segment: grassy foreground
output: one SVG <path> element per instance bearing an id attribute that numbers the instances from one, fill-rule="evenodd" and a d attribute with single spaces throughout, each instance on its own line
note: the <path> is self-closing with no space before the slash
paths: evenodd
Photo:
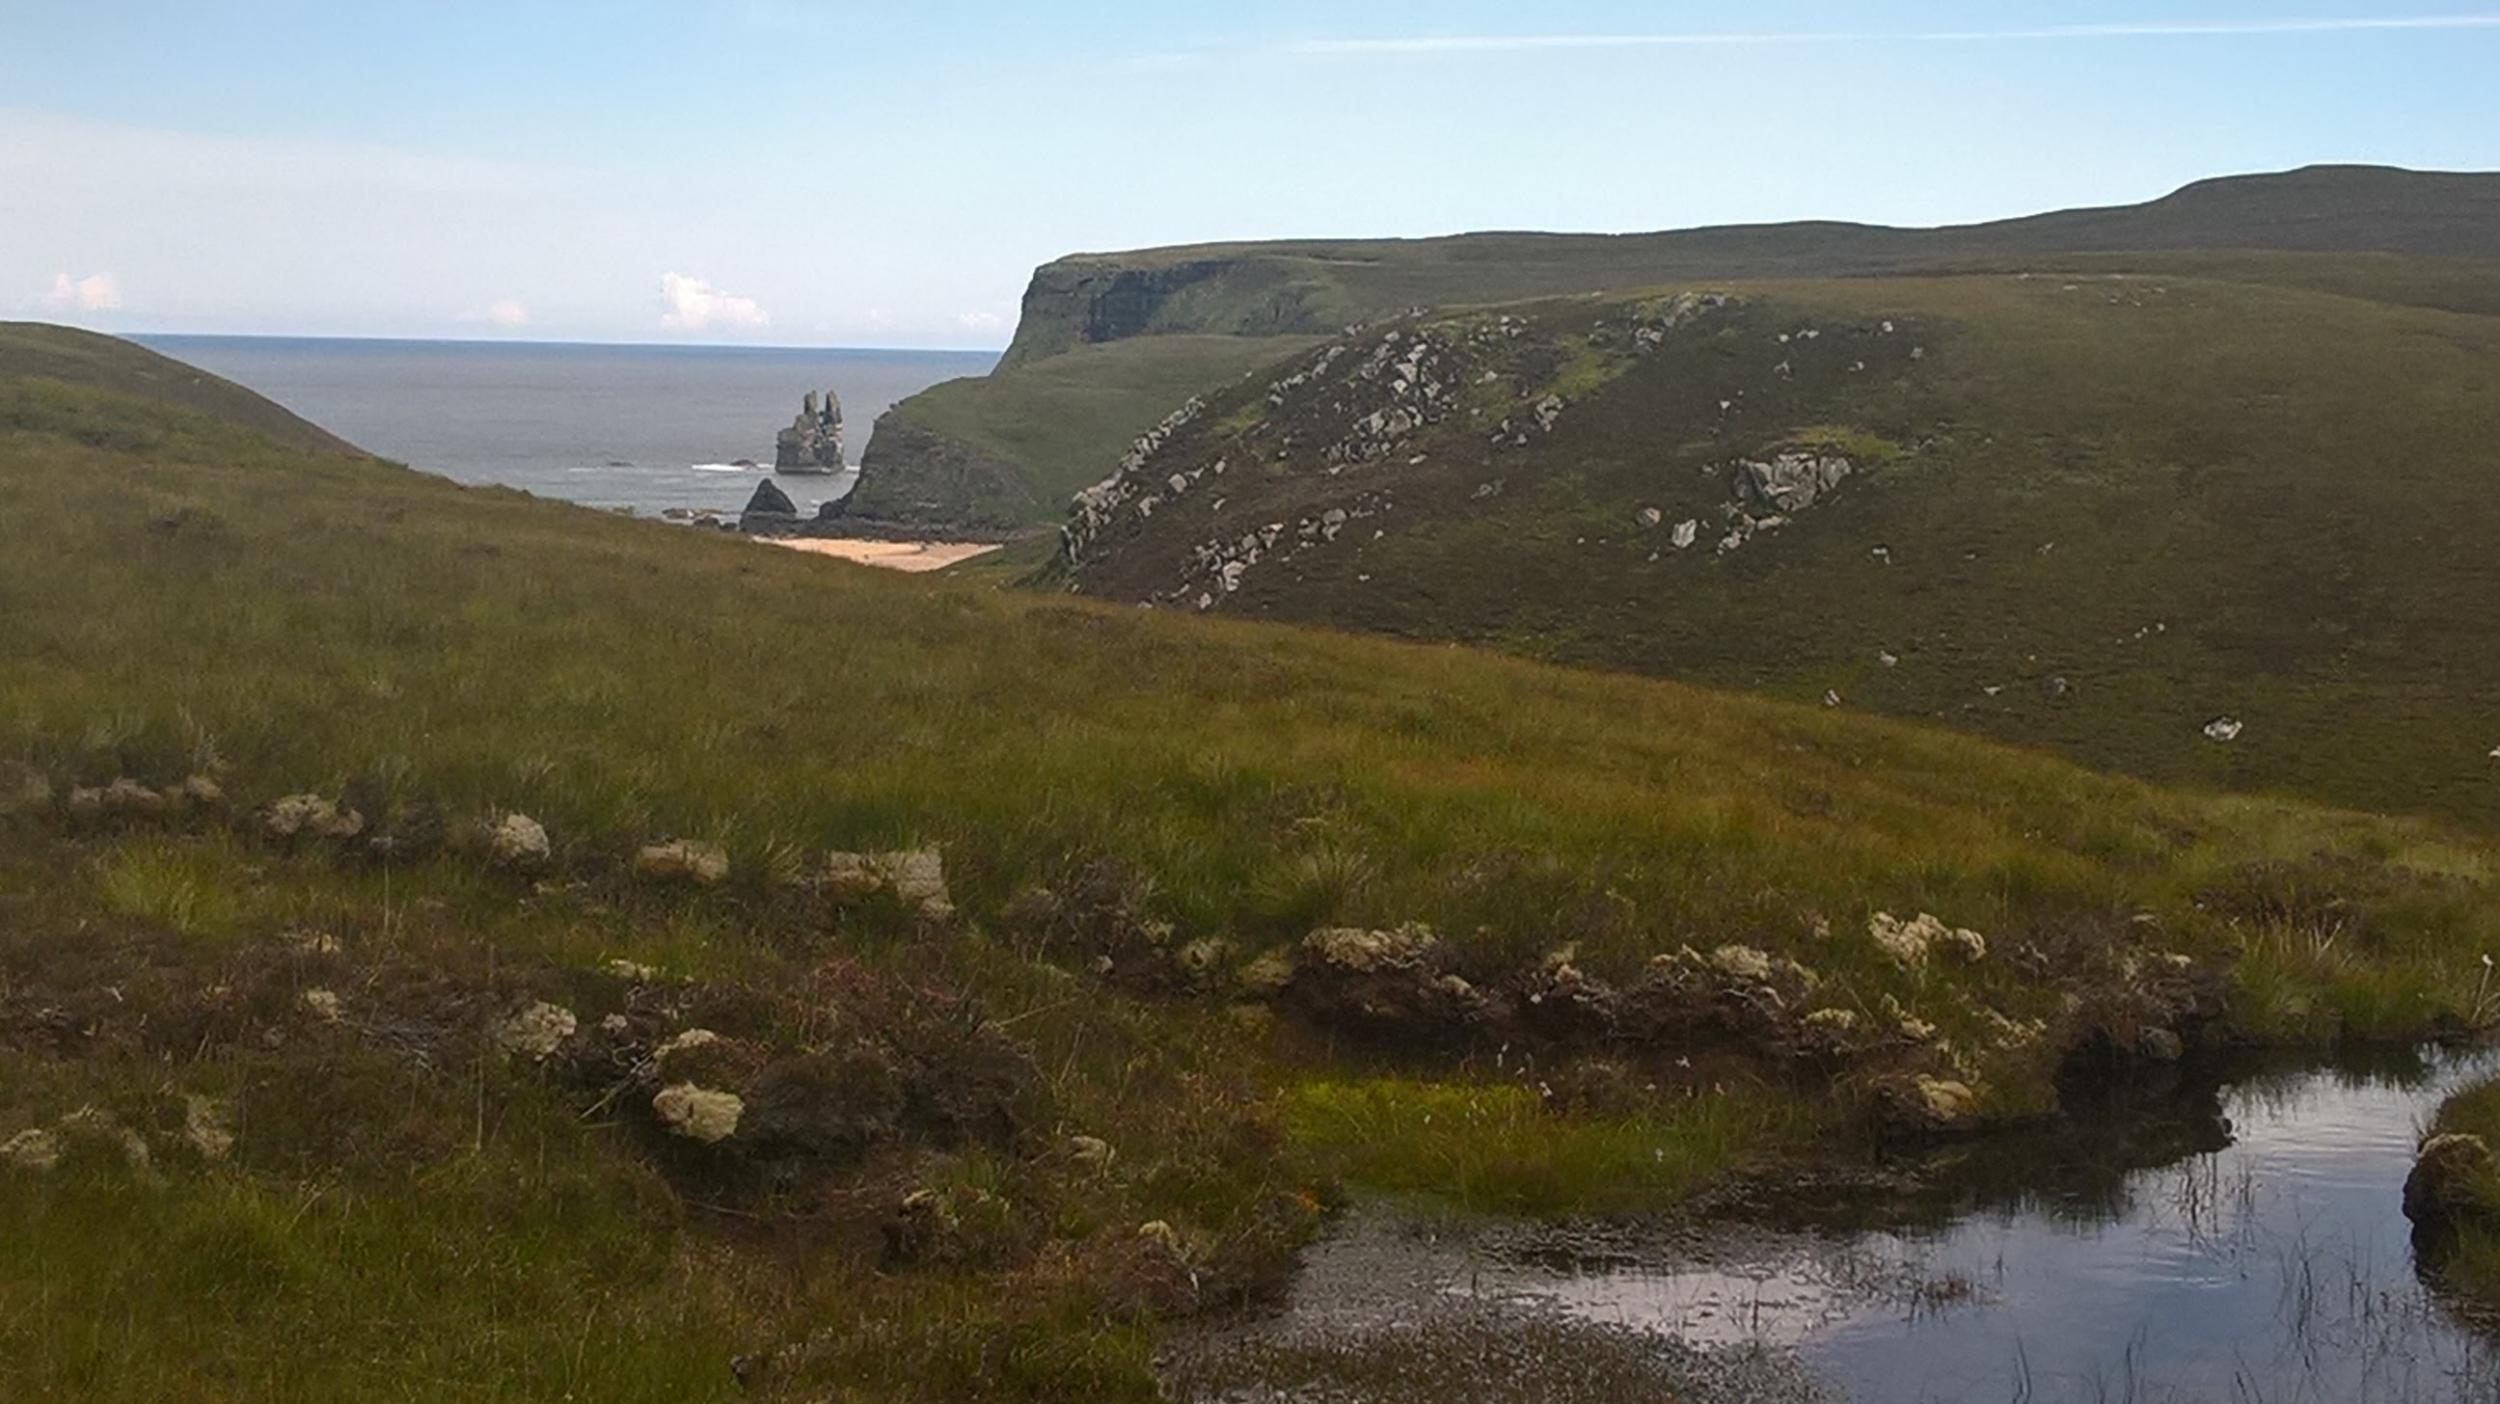
<path id="1" fill-rule="evenodd" d="M 1481 654 L 1058 600 L 876 571 L 443 482 L 94 386 L 0 381 L 0 1147 L 2 1395 L 15 1398 L 729 1398 L 953 1399 L 1150 1398 L 1157 1332 L 1272 1290 L 1336 1194 L 1361 1186 L 1529 1213 L 1655 1208 L 1761 1158 L 1888 1128 L 2036 1113 L 2069 1056 L 2166 1057 L 2211 1041 L 2410 1037 L 2483 1021 L 2470 973 L 2500 924 L 2488 844 L 2429 824 L 2159 789 L 1916 727 Z M 945 853 L 952 918 L 812 883 L 826 852 L 929 847 Z M 738 1089 L 749 1117 L 717 1143 L 670 1131 L 653 1074 L 669 1085 Z M 730 872 L 709 886 L 638 873 L 637 848 L 678 837 L 723 845 Z M 356 814 L 355 832 L 271 831 L 277 800 L 308 793 Z M 517 810 L 550 834 L 544 858 L 502 863 L 482 835 Z M 547 1052 L 511 1040 L 542 1003 L 574 1021 Z M 1909 961 L 1896 933 L 1924 912 L 1950 937 Z"/>

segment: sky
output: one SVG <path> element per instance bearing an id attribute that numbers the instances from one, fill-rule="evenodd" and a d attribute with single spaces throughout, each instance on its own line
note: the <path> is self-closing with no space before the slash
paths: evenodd
<path id="1" fill-rule="evenodd" d="M 2348 160 L 2447 169 L 2500 169 L 2500 5 L 2309 0 L 2046 4 L 2028 0 L 1609 0 L 1191 3 L 1187 0 L 495 0 L 0 0 L 0 314 L 128 331 L 968 348 L 1003 346 L 1032 267 L 1065 253 L 1268 236 L 1417 236 L 1485 229 L 1628 231 L 1807 217 L 1930 225 L 2146 199 L 2206 176 Z"/>

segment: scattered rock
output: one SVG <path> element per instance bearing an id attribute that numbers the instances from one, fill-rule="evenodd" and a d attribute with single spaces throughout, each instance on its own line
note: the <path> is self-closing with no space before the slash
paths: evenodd
<path id="1" fill-rule="evenodd" d="M 657 968 L 650 965 L 620 958 L 612 958 L 603 965 L 605 972 L 614 977 L 636 983 L 653 983 L 659 980 L 661 973 Z"/>
<path id="2" fill-rule="evenodd" d="M 551 844 L 547 832 L 539 822 L 529 816 L 515 812 L 504 815 L 489 832 L 489 849 L 492 860 L 500 866 L 521 871 L 532 871 L 544 867 L 551 855 Z"/>
<path id="3" fill-rule="evenodd" d="M 2236 718 L 2227 715 L 2216 717 L 2203 726 L 2202 733 L 2210 742 L 2227 743 L 2237 740 L 2244 730 L 2244 723 Z"/>
<path id="4" fill-rule="evenodd" d="M 185 1094 L 183 1138 L 205 1161 L 216 1162 L 226 1159 L 234 1144 L 230 1110 L 225 1103 L 199 1094 Z"/>
<path id="5" fill-rule="evenodd" d="M 1699 524 L 1698 519 L 1688 519 L 1674 526 L 1670 536 L 1670 545 L 1679 550 L 1688 549 L 1698 542 Z"/>
<path id="6" fill-rule="evenodd" d="M 945 878 L 942 851 L 929 848 L 872 854 L 839 852 L 828 854 L 817 881 L 821 890 L 838 902 L 859 902 L 882 892 L 891 892 L 896 899 L 929 921 L 948 921 L 956 914 Z"/>
<path id="7" fill-rule="evenodd" d="M 0 1145 L 0 1161 L 14 1168 L 36 1172 L 47 1172 L 57 1167 L 63 1155 L 63 1146 L 59 1136 L 47 1129 L 33 1128 L 18 1133 Z"/>
<path id="8" fill-rule="evenodd" d="M 715 1144 L 734 1136 L 745 1108 L 742 1099 L 731 1093 L 701 1088 L 689 1082 L 667 1086 L 654 1095 L 652 1105 L 655 1115 L 672 1134 L 706 1144 Z"/>
<path id="9" fill-rule="evenodd" d="M 683 839 L 643 847 L 637 855 L 636 870 L 639 875 L 658 881 L 683 881 L 705 886 L 715 885 L 726 879 L 730 870 L 730 860 L 725 848 L 717 844 Z"/>
<path id="10" fill-rule="evenodd" d="M 1981 1102 L 1976 1091 L 1966 1082 L 1917 1075 L 1884 1080 L 1876 1089 L 1879 1106 L 1892 1123 L 1905 1129 L 1935 1132 L 1965 1130 L 1978 1123 Z"/>
<path id="11" fill-rule="evenodd" d="M 1637 514 L 1637 518 L 1642 528 L 1655 528 L 1663 523 L 1664 515 L 1662 510 L 1654 506 L 1641 508 Z"/>
<path id="12" fill-rule="evenodd" d="M 512 1056 L 542 1060 L 552 1055 L 564 1041 L 575 1033 L 578 1024 L 572 1011 L 541 1001 L 531 1003 L 505 1019 L 495 1030 L 496 1044 Z"/>
<path id="13" fill-rule="evenodd" d="M 769 478 L 759 482 L 747 505 L 740 513 L 738 527 L 740 531 L 753 534 L 776 535 L 796 532 L 803 523 L 795 504 L 783 490 Z"/>
<path id="14" fill-rule="evenodd" d="M 1719 946 L 1709 956 L 1710 967 L 1722 976 L 1755 984 L 1768 983 L 1772 977 L 1773 961 L 1764 951 L 1748 946 L 1732 944 Z"/>
<path id="15" fill-rule="evenodd" d="M 153 1155 L 145 1139 L 110 1112 L 86 1106 L 61 1119 L 56 1128 L 62 1136 L 115 1147 L 120 1151 L 127 1165 L 143 1177 L 154 1177 Z"/>
<path id="16" fill-rule="evenodd" d="M 2175 1062 L 2185 1055 L 2184 1043 L 2179 1034 L 2167 1028 L 2151 1027 L 2141 1031 L 2137 1041 L 2139 1053 L 2148 1060 L 2159 1062 Z"/>
<path id="17" fill-rule="evenodd" d="M 1780 452 L 1767 460 L 1740 460 L 1734 480 L 1740 497 L 1753 505 L 1782 514 L 1793 514 L 1813 505 L 1856 471 L 1855 462 L 1844 456 L 1792 450 Z"/>
<path id="18" fill-rule="evenodd" d="M 321 1021 L 331 1023 L 341 1022 L 343 1015 L 343 1007 L 339 996 L 327 988 L 315 988 L 304 991 L 298 1001 L 305 1010 Z"/>
<path id="19" fill-rule="evenodd" d="M 1107 1170 L 1116 1158 L 1116 1153 L 1106 1141 L 1089 1135 L 1074 1135 L 1067 1140 L 1068 1157 L 1079 1165 L 1095 1171 Z"/>
<path id="20" fill-rule="evenodd" d="M 1873 942 L 1897 965 L 1909 970 L 1925 966 L 1931 953 L 1939 950 L 1969 962 L 1984 960 L 1987 954 L 1986 938 L 1975 930 L 1952 928 L 1931 914 L 1922 913 L 1906 921 L 1880 911 L 1869 918 L 1868 932 Z"/>
<path id="21" fill-rule="evenodd" d="M 654 1062 L 664 1067 L 674 1057 L 713 1046 L 721 1042 L 720 1036 L 712 1030 L 698 1027 L 684 1030 L 665 1040 L 654 1049 L 652 1056 Z"/>
<path id="22" fill-rule="evenodd" d="M 307 793 L 289 796 L 276 801 L 263 815 L 263 831 L 274 840 L 287 841 L 302 837 L 343 840 L 353 838 L 364 831 L 366 821 L 357 811 L 343 807 L 322 796 Z"/>

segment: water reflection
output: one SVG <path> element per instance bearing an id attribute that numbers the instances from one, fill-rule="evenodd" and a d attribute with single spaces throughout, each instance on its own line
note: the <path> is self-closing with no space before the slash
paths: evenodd
<path id="1" fill-rule="evenodd" d="M 2052 1127 L 1939 1152 L 1921 1163 L 1918 1189 L 1893 1179 L 1775 1207 L 1775 1216 L 1806 1225 L 1645 1252 L 1633 1244 L 1566 1268 L 1547 1255 L 1508 1255 L 1478 1289 L 1548 1304 L 1577 1319 L 1702 1341 L 1764 1341 L 1792 1347 L 1820 1374 L 1869 1404 L 1938 1400 L 2486 1400 L 2500 1397 L 2490 1349 L 2443 1314 L 2416 1277 L 2399 1193 L 2419 1127 L 2446 1092 L 2489 1062 L 2408 1054 L 2318 1070 L 2239 1069 L 2235 1079 L 2068 1093 L 2072 1117 Z"/>

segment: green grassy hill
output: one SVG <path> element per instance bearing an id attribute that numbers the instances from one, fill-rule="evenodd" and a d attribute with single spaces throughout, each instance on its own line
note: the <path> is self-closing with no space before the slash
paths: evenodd
<path id="1" fill-rule="evenodd" d="M 126 393 L 191 409 L 258 431 L 285 444 L 307 448 L 353 451 L 353 446 L 258 395 L 204 371 L 115 337 L 45 324 L 0 321 L 0 378 L 48 380 Z"/>
<path id="2" fill-rule="evenodd" d="M 1486 233 L 1414 240 L 1310 240 L 1205 245 L 1068 257 L 1038 269 L 1025 296 L 1016 339 L 993 376 L 944 386 L 901 404 L 891 422 L 920 432 L 898 433 L 867 467 L 858 518 L 916 529 L 1052 523 L 1062 485 L 1090 483 L 1186 395 L 1295 348 L 1280 337 L 1333 335 L 1348 325 L 1428 307 L 1476 305 L 1703 280 L 1822 277 L 1937 268 L 2056 266 L 2163 271 L 2227 265 L 2223 276 L 2407 287 L 2436 306 L 2466 295 L 2488 311 L 2492 276 L 2473 261 L 2500 259 L 2500 175 L 2324 165 L 2285 173 L 2206 180 L 2142 205 L 2060 212 L 1972 226 L 1898 229 L 1825 221 L 1624 235 Z M 1038 370 L 1066 353 L 1133 343 L 1127 352 Z M 1232 353 L 1214 352 L 1208 336 L 1245 338 Z M 1213 373 L 1184 386 L 1203 361 Z"/>
<path id="3" fill-rule="evenodd" d="M 843 500 L 844 516 L 860 521 L 962 534 L 1012 532 L 1057 519 L 1071 495 L 1098 480 L 1131 440 L 1201 388 L 1220 384 L 1314 343 L 1309 337 L 1260 338 L 1176 335 L 1085 348 L 1011 371 L 947 382 L 920 393 L 882 418 L 862 461 L 859 488 Z"/>
<path id="4" fill-rule="evenodd" d="M 1274 1290 L 1328 1203 L 1366 1184 L 1521 1212 L 1663 1208 L 1724 1177 L 1804 1152 L 1828 1168 L 1879 1135 L 1961 1131 L 2048 1108 L 2070 1058 L 2163 1058 L 2222 1043 L 2418 1037 L 2488 1022 L 2470 972 L 2500 932 L 2499 851 L 2471 832 L 2258 799 L 2162 790 L 1936 729 L 1481 653 L 908 577 L 445 481 L 88 383 L 0 377 L 0 1056 L 0 1398 L 1152 1399 L 1158 1333 Z M 828 854 L 932 849 L 942 854 L 946 903 L 920 883 Z M 2403 342 L 2433 349 L 2468 328 L 2412 313 Z M 2072 328 L 2105 314 L 2026 288 Z"/>
<path id="5" fill-rule="evenodd" d="M 2040 273 L 1720 285 L 1724 307 L 1657 292 L 1424 317 L 1332 344 L 1209 398 L 1205 413 L 1113 490 L 1088 520 L 1068 578 L 1104 597 L 1486 644 L 1564 662 L 1644 671 L 1937 722 L 2165 780 L 2295 791 L 2337 802 L 2490 822 L 2500 811 L 2499 634 L 2481 617 L 2500 580 L 2488 543 L 2500 525 L 2500 318 L 2199 276 Z M 1739 482 L 1783 459 L 1839 462 L 1851 476 L 1777 504 Z M 2202 730 L 2226 715 L 2247 728 L 2225 743 Z"/>

